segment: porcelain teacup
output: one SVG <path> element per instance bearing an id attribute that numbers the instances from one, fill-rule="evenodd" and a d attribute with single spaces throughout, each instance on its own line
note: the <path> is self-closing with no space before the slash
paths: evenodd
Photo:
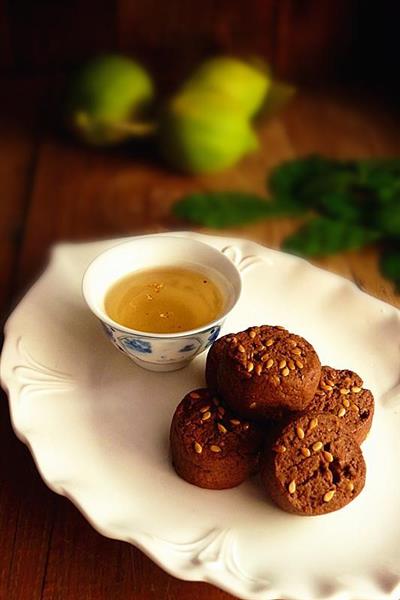
<path id="1" fill-rule="evenodd" d="M 152 371 L 172 371 L 182 368 L 211 345 L 218 336 L 225 320 L 238 301 L 241 291 L 241 277 L 239 271 L 230 259 L 219 250 L 203 242 L 189 238 L 170 235 L 152 235 L 140 236 L 107 249 L 97 256 L 89 266 L 84 275 L 82 285 L 83 295 L 89 307 L 100 321 L 111 342 L 138 365 Z M 111 319 L 105 310 L 105 297 L 111 286 L 123 277 L 140 269 L 168 266 L 176 265 L 197 268 L 217 277 L 224 300 L 223 312 L 215 320 L 196 329 L 174 333 L 148 333 L 128 328 Z"/>

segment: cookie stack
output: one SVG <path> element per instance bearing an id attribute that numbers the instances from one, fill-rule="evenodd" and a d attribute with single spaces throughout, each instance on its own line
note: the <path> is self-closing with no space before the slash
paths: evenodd
<path id="1" fill-rule="evenodd" d="M 365 463 L 359 446 L 365 438 L 371 426 L 374 408 L 373 396 L 369 390 L 364 389 L 362 379 L 352 371 L 322 367 L 317 354 L 310 343 L 282 327 L 270 326 L 255 326 L 236 334 L 226 335 L 215 342 L 209 351 L 206 367 L 207 389 L 195 390 L 186 395 L 175 411 L 170 434 L 173 463 L 178 474 L 192 484 L 211 489 L 222 489 L 236 486 L 259 469 L 262 483 L 272 500 L 284 510 L 301 515 L 318 515 L 334 511 L 346 505 L 359 494 L 365 483 Z"/>

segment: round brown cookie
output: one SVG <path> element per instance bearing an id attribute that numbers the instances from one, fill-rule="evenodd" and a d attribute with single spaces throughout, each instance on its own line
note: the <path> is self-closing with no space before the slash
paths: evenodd
<path id="1" fill-rule="evenodd" d="M 257 470 L 259 454 L 262 441 L 262 432 L 258 426 L 238 419 L 226 406 L 207 389 L 198 389 L 187 394 L 177 407 L 171 423 L 170 438 L 173 464 L 177 473 L 185 480 L 200 487 L 212 489 L 223 489 L 237 486 Z"/>
<path id="2" fill-rule="evenodd" d="M 320 362 L 314 348 L 304 338 L 288 332 L 284 327 L 265 326 L 256 326 L 236 334 L 232 334 L 218 340 L 216 348 L 210 350 L 206 371 L 207 383 L 217 391 L 237 414 L 250 419 L 279 419 L 291 413 L 304 410 L 314 396 L 320 379 L 321 369 Z"/>
<path id="3" fill-rule="evenodd" d="M 337 370 L 325 365 L 322 369 L 320 383 L 315 395 L 307 410 L 313 412 L 329 412 L 339 417 L 348 428 L 360 445 L 364 441 L 371 427 L 374 410 L 374 399 L 372 393 L 368 390 L 363 388 L 363 380 L 355 373 L 349 370 Z"/>
<path id="4" fill-rule="evenodd" d="M 212 345 L 209 350 L 207 355 L 206 366 L 206 371 L 205 375 L 207 384 L 209 389 L 215 391 L 217 390 L 217 379 L 218 365 L 224 352 L 226 347 L 232 339 L 233 334 L 229 334 L 231 335 L 226 335 L 216 340 Z"/>
<path id="5" fill-rule="evenodd" d="M 306 516 L 320 515 L 340 509 L 354 499 L 364 487 L 366 472 L 366 467 L 360 447 L 339 418 L 329 413 L 303 415 L 285 427 L 272 446 L 264 454 L 262 468 L 262 479 L 272 500 L 285 511 Z"/>

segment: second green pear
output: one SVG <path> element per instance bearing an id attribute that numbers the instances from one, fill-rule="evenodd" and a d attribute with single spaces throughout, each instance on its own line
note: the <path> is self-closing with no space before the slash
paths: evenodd
<path id="1" fill-rule="evenodd" d="M 184 89 L 196 91 L 209 90 L 225 94 L 234 100 L 242 109 L 247 116 L 251 118 L 260 110 L 271 84 L 271 81 L 266 68 L 228 56 L 220 56 L 208 60 L 201 64 L 185 84 Z"/>
<path id="2" fill-rule="evenodd" d="M 191 173 L 203 173 L 221 170 L 233 165 L 244 155 L 258 147 L 257 139 L 246 114 L 229 96 L 206 90 L 186 90 L 171 99 L 162 117 L 159 132 L 159 138 L 162 154 L 167 162 L 180 170 Z"/>

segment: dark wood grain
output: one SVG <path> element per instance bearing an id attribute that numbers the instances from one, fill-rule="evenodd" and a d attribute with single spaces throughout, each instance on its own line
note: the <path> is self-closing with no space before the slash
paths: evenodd
<path id="1" fill-rule="evenodd" d="M 397 30 L 400 8 L 397 2 L 370 3 L 353 0 L 283 0 L 206 0 L 202 2 L 175 0 L 160 2 L 153 0 L 42 0 L 0 0 L 0 71 L 32 73 L 66 71 L 96 53 L 115 51 L 128 52 L 151 67 L 160 88 L 174 86 L 203 57 L 220 52 L 260 56 L 270 61 L 278 74 L 296 81 L 361 80 L 374 87 L 384 82 L 386 88 L 399 93 L 399 84 L 393 74 L 398 71 Z"/>
<path id="2" fill-rule="evenodd" d="M 248 56 L 259 54 L 273 63 L 275 38 L 274 34 L 277 2 L 273 0 L 251 0 L 245 4 L 223 0 L 219 2 L 204 0 L 201 5 L 173 0 L 165 4 L 152 0 L 145 2 L 133 3 L 129 0 L 118 0 L 118 47 L 129 54 L 141 56 L 153 68 L 162 87 L 179 84 L 195 65 L 205 57 L 215 54 L 224 53 Z"/>
<path id="3" fill-rule="evenodd" d="M 59 241 L 82 240 L 185 227 L 170 217 L 171 204 L 186 191 L 204 189 L 240 189 L 264 193 L 266 171 L 282 160 L 315 151 L 337 157 L 396 154 L 400 151 L 398 137 L 399 117 L 389 111 L 388 107 L 357 93 L 330 91 L 303 90 L 285 113 L 260 128 L 261 151 L 245 159 L 236 167 L 215 176 L 187 177 L 169 172 L 147 149 L 129 148 L 106 152 L 86 149 L 44 127 L 37 129 L 42 97 L 28 84 L 20 84 L 19 95 L 33 100 L 13 110 L 8 104 L 8 117 L 4 121 L 6 135 L 0 138 L 0 169 L 2 185 L 2 214 L 7 219 L 0 221 L 1 300 L 4 307 L 29 284 L 45 265 L 50 246 Z M 21 600 L 228 600 L 231 596 L 208 585 L 176 580 L 163 572 L 138 550 L 128 544 L 106 539 L 95 532 L 69 501 L 50 492 L 39 477 L 28 451 L 14 436 L 9 419 L 6 400 L 2 395 L 0 408 L 0 600 Z M 376 267 L 376 252 L 372 249 L 362 253 L 348 253 L 320 261 L 321 265 L 352 279 L 365 290 L 394 304 L 400 305 L 391 285 L 380 277 Z M 237 229 L 231 232 L 277 247 L 285 234 L 293 229 L 295 222 L 287 219 Z"/>
<path id="4" fill-rule="evenodd" d="M 10 304 L 15 283 L 18 257 L 24 234 L 26 217 L 29 207 L 32 182 L 36 161 L 42 97 L 47 86 L 41 81 L 12 81 L 3 82 L 0 100 L 0 175 L 1 187 L 0 254 L 0 320 L 3 326 L 3 318 Z M 48 536 L 43 525 L 43 519 L 46 515 L 46 506 L 51 500 L 51 495 L 45 490 L 33 464 L 28 451 L 17 440 L 11 429 L 5 394 L 0 393 L 0 515 L 1 555 L 5 559 L 0 559 L 0 598 L 18 598 L 13 592 L 13 575 L 20 574 L 23 580 L 29 579 L 24 587 L 40 594 L 44 571 L 35 571 L 35 562 L 38 556 L 37 547 L 48 545 Z M 31 507 L 24 504 L 25 498 L 36 498 Z M 25 546 L 17 542 L 17 538 L 21 539 L 21 532 L 25 539 Z M 21 570 L 21 562 L 31 566 Z M 36 534 L 31 536 L 32 528 Z"/>
<path id="5" fill-rule="evenodd" d="M 116 13 L 114 0 L 58 0 L 42 0 L 38 3 L 27 0 L 4 0 L 7 4 L 8 30 L 13 53 L 13 61 L 15 70 L 26 72 L 40 73 L 50 70 L 54 71 L 75 65 L 82 60 L 94 54 L 115 48 Z"/>
<path id="6" fill-rule="evenodd" d="M 277 71 L 281 77 L 288 77 L 295 80 L 302 79 L 312 79 L 318 75 L 319 80 L 326 80 L 334 76 L 343 63 L 344 59 L 349 59 L 349 48 L 351 43 L 353 30 L 353 12 L 354 8 L 349 0 L 338 0 L 334 2 L 327 0 L 309 0 L 305 2 L 289 0 L 281 0 L 277 11 L 275 55 L 274 63 Z"/>
<path id="7" fill-rule="evenodd" d="M 174 85 L 204 57 L 217 53 L 231 53 L 241 55 L 258 55 L 271 62 L 279 74 L 297 80 L 311 77 L 325 80 L 329 77 L 341 75 L 342 57 L 346 56 L 350 38 L 355 39 L 353 19 L 358 3 L 354 0 L 236 0 L 204 0 L 200 3 L 192 1 L 174 0 L 163 2 L 155 0 L 42 0 L 38 3 L 27 0 L 1 0 L 0 15 L 4 15 L 0 29 L 1 67 L 34 72 L 65 70 L 96 53 L 119 50 L 137 57 L 151 67 L 161 87 Z M 360 43 L 366 43 L 365 38 L 360 36 Z"/>
<path id="8" fill-rule="evenodd" d="M 4 314 L 9 298 L 11 287 L 11 283 L 15 275 L 16 260 L 19 247 L 22 240 L 25 217 L 29 203 L 34 170 L 37 153 L 38 127 L 40 112 L 40 101 L 43 96 L 44 90 L 43 82 L 37 81 L 16 81 L 9 82 L 1 87 L 2 92 L 0 96 L 0 179 L 1 183 L 0 254 L 0 317 Z M 26 102 L 28 96 L 30 101 Z"/>

